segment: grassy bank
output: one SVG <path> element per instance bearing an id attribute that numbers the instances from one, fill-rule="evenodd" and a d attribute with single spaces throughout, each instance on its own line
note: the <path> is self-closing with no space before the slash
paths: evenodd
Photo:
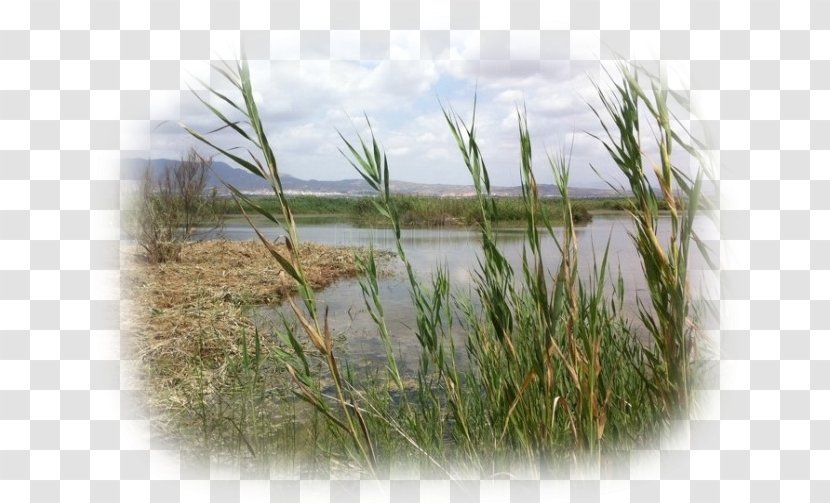
<path id="1" fill-rule="evenodd" d="M 132 293 L 133 306 L 123 328 L 133 335 L 137 358 L 144 370 L 145 386 L 151 410 L 161 418 L 162 435 L 179 439 L 214 452 L 257 452 L 286 453 L 287 443 L 299 438 L 290 427 L 284 431 L 280 423 L 286 423 L 285 399 L 290 396 L 289 379 L 284 368 L 272 365 L 280 344 L 274 337 L 257 334 L 250 311 L 253 306 L 281 302 L 297 291 L 297 285 L 259 242 L 203 241 L 184 245 L 179 261 L 156 264 L 147 262 L 137 251 L 129 251 L 122 277 L 126 288 Z M 366 256 L 367 250 L 304 244 L 299 248 L 311 288 L 322 288 L 337 280 L 359 274 L 354 256 Z M 284 244 L 275 248 L 284 252 Z"/>
<path id="2" fill-rule="evenodd" d="M 288 246 L 279 249 L 260 235 L 263 246 L 296 284 L 300 300 L 290 302 L 297 325 L 276 328 L 274 335 L 283 342 L 268 359 L 259 351 L 244 367 L 256 376 L 280 367 L 291 377 L 291 392 L 307 406 L 310 414 L 275 417 L 275 423 L 289 422 L 293 438 L 316 439 L 316 444 L 297 442 L 284 455 L 326 461 L 333 470 L 383 477 L 391 466 L 448 474 L 492 475 L 505 472 L 538 474 L 539 469 L 552 463 L 591 460 L 641 446 L 677 418 L 685 416 L 692 405 L 700 319 L 688 272 L 689 254 L 695 242 L 693 225 L 701 200 L 702 170 L 691 178 L 672 164 L 672 149 L 678 146 L 694 154 L 690 139 L 684 141 L 668 110 L 669 94 L 654 80 L 644 92 L 637 75 L 625 67 L 608 91 L 596 88 L 605 109 L 599 117 L 606 135 L 598 139 L 626 181 L 630 200 L 624 205 L 635 223 L 630 235 L 644 273 L 648 294 L 638 298 L 637 327 L 619 311 L 626 293 L 622 279 L 608 282 L 608 247 L 589 264 L 577 264 L 577 203 L 568 195 L 570 163 L 566 154 L 546 156 L 561 196 L 554 202 L 539 197 L 526 112 L 517 110 L 522 196 L 508 205 L 493 195 L 474 119 L 466 121 L 451 110 L 442 109 L 449 130 L 477 193 L 466 202 L 476 210 L 467 216 L 461 206 L 447 208 L 475 223 L 481 238 L 480 258 L 474 265 L 474 287 L 465 293 L 453 292 L 449 270 L 415 271 L 400 235 L 409 221 L 442 215 L 426 203 L 409 202 L 389 192 L 390 168 L 376 135 L 343 140 L 345 157 L 376 193 L 368 207 L 394 231 L 397 256 L 405 270 L 416 322 L 402 335 L 417 338 L 419 363 L 414 375 L 402 374 L 392 331 L 385 321 L 375 253 L 356 259 L 365 307 L 375 322 L 378 338 L 386 352 L 386 364 L 368 372 L 356 372 L 332 336 L 325 311 L 317 304 L 311 272 L 300 249 L 292 200 L 283 192 L 277 160 L 259 115 L 246 61 L 222 69 L 240 96 L 237 103 L 209 88 L 240 112 L 237 123 L 214 111 L 218 120 L 234 128 L 258 155 L 253 162 L 213 143 L 208 137 L 188 129 L 193 136 L 271 184 L 274 194 L 272 204 L 235 192 L 236 199 L 250 210 L 284 226 Z M 528 234 L 519 267 L 513 267 L 497 244 L 494 228 L 508 214 L 519 219 Z M 660 204 L 667 210 L 671 234 L 666 244 L 656 237 Z M 557 245 L 559 259 L 549 264 L 541 244 L 548 235 Z M 236 423 L 232 425 L 252 456 L 256 455 L 249 433 Z M 583 280 L 577 268 L 588 268 L 591 278 Z M 659 158 L 649 160 L 643 152 L 658 152 Z M 251 413 L 264 413 L 252 399 Z M 656 145 L 640 146 L 644 136 Z M 296 403 L 280 397 L 286 409 Z M 660 186 L 648 182 L 654 172 Z"/>

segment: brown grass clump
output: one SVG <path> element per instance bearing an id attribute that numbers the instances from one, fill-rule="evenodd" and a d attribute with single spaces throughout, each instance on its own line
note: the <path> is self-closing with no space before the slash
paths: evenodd
<path id="1" fill-rule="evenodd" d="M 183 424 L 204 422 L 207 409 L 233 393 L 233 387 L 239 385 L 233 362 L 240 361 L 246 344 L 249 352 L 253 351 L 254 325 L 248 312 L 249 306 L 280 303 L 296 291 L 296 286 L 259 242 L 240 242 L 215 240 L 185 244 L 178 262 L 154 264 L 143 259 L 137 250 L 127 250 L 127 265 L 122 275 L 125 292 L 132 305 L 125 318 L 125 327 L 135 345 L 135 356 L 143 371 L 143 382 L 151 410 L 179 429 Z M 303 244 L 299 249 L 309 279 L 314 288 L 322 288 L 341 278 L 354 277 L 358 272 L 354 255 L 365 253 L 356 248 Z M 277 341 L 265 334 L 261 339 L 261 350 L 264 356 L 271 354 Z"/>

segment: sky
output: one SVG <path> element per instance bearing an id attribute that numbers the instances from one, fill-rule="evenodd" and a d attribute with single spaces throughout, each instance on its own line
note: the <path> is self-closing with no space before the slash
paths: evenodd
<path id="1" fill-rule="evenodd" d="M 601 124 L 588 105 L 598 105 L 593 81 L 607 86 L 610 77 L 600 72 L 598 64 L 580 68 L 566 61 L 501 62 L 457 61 L 435 61 L 334 62 L 328 61 L 250 62 L 253 86 L 269 140 L 276 152 L 281 171 L 303 179 L 335 180 L 359 177 L 338 149 L 345 147 L 337 132 L 341 131 L 350 141 L 367 132 L 366 115 L 387 154 L 391 179 L 423 183 L 468 184 L 472 183 L 443 116 L 441 105 L 452 107 L 467 122 L 472 116 L 474 96 L 477 96 L 476 121 L 479 143 L 494 185 L 516 185 L 520 184 L 517 108 L 526 107 L 534 155 L 534 171 L 540 183 L 550 183 L 553 179 L 546 155 L 557 155 L 564 147 L 571 152 L 571 185 L 577 187 L 606 187 L 605 183 L 592 168 L 592 164 L 605 179 L 620 180 L 601 143 L 588 133 L 601 134 Z M 197 99 L 183 92 L 176 117 L 156 128 L 151 140 L 153 158 L 178 158 L 189 145 L 196 145 L 205 153 L 211 152 L 184 133 L 176 120 L 205 133 L 222 125 Z M 246 140 L 227 130 L 210 135 L 222 147 L 243 146 Z M 211 85 L 222 85 L 221 76 L 211 74 Z M 195 89 L 202 88 L 194 78 L 190 83 Z M 224 110 L 222 102 L 212 101 Z"/>

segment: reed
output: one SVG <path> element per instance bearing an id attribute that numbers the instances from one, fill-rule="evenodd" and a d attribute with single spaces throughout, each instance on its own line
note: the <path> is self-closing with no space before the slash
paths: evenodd
<path id="1" fill-rule="evenodd" d="M 545 159 L 560 192 L 556 208 L 540 199 L 526 111 L 517 109 L 522 194 L 517 205 L 527 236 L 520 267 L 514 270 L 498 246 L 494 230 L 500 210 L 477 137 L 475 111 L 468 122 L 450 108 L 441 109 L 475 189 L 473 221 L 481 234 L 482 252 L 475 271 L 474 289 L 467 295 L 453 292 L 447 272 L 439 268 L 428 277 L 414 270 L 401 237 L 407 202 L 390 192 L 390 165 L 368 119 L 369 137 L 348 138 L 342 134 L 344 156 L 375 193 L 368 203 L 393 231 L 397 255 L 405 269 L 416 321 L 413 331 L 421 349 L 415 375 L 405 375 L 400 369 L 392 334 L 385 322 L 374 249 L 358 260 L 364 301 L 386 350 L 386 367 L 369 374 L 356 373 L 339 354 L 324 313 L 319 312 L 297 248 L 296 222 L 254 100 L 246 61 L 218 67 L 242 98 L 240 103 L 212 88 L 207 90 L 234 109 L 240 119 L 231 119 L 205 102 L 224 126 L 237 132 L 256 153 L 244 158 L 188 127 L 193 136 L 271 184 L 277 205 L 269 207 L 229 186 L 242 214 L 257 213 L 287 230 L 286 248 L 278 250 L 256 230 L 264 246 L 298 286 L 303 306 L 289 301 L 300 330 L 293 330 L 288 320 L 277 335 L 284 344 L 273 356 L 293 379 L 295 395 L 318 413 L 326 429 L 325 453 L 339 466 L 379 475 L 393 463 L 451 474 L 469 470 L 484 476 L 517 466 L 537 469 L 541 463 L 578 459 L 637 446 L 688 409 L 691 398 L 692 364 L 697 331 L 693 292 L 688 280 L 688 261 L 695 238 L 693 224 L 701 196 L 702 173 L 691 179 L 671 164 L 674 144 L 693 150 L 674 129 L 667 103 L 669 95 L 654 81 L 651 94 L 642 90 L 637 73 L 626 67 L 611 90 L 596 89 L 610 119 L 601 119 L 606 136 L 599 138 L 629 184 L 626 206 L 636 225 L 632 235 L 650 292 L 649 299 L 638 299 L 640 329 L 619 312 L 626 291 L 621 278 L 609 278 L 608 244 L 590 264 L 577 264 L 576 209 L 568 191 L 570 164 L 565 150 Z M 655 164 L 659 187 L 655 190 L 648 181 L 640 132 L 642 114 L 655 126 L 659 159 Z M 656 238 L 657 214 L 661 204 L 671 215 L 671 235 L 667 244 Z M 544 263 L 542 236 L 551 236 L 562 256 L 556 264 Z M 586 281 L 576 272 L 583 266 L 592 270 Z"/>
<path id="2" fill-rule="evenodd" d="M 232 186 L 226 184 L 243 214 L 249 222 L 263 244 L 285 273 L 296 282 L 302 303 L 302 308 L 292 299 L 288 301 L 307 339 L 324 363 L 327 376 L 332 380 L 336 396 L 332 402 L 324 392 L 316 368 L 312 371 L 305 350 L 294 332 L 289 330 L 281 334 L 292 351 L 283 351 L 276 353 L 296 385 L 295 393 L 328 419 L 327 424 L 336 437 L 345 439 L 345 449 L 348 457 L 361 466 L 374 470 L 377 460 L 361 409 L 355 405 L 355 396 L 347 386 L 335 355 L 332 335 L 325 318 L 318 311 L 313 288 L 306 275 L 302 256 L 298 251 L 297 227 L 283 187 L 275 154 L 267 138 L 254 96 L 247 61 L 243 59 L 235 65 L 224 64 L 216 68 L 241 94 L 242 102 L 237 103 L 218 90 L 205 86 L 213 95 L 230 105 L 243 119 L 233 122 L 206 100 L 196 95 L 222 123 L 224 128 L 231 128 L 250 144 L 262 157 L 251 154 L 250 160 L 217 145 L 205 135 L 183 125 L 192 136 L 269 183 L 279 206 L 278 212 L 271 212 Z M 248 211 L 254 211 L 286 230 L 285 249 L 281 250 L 266 238 L 251 222 Z"/>

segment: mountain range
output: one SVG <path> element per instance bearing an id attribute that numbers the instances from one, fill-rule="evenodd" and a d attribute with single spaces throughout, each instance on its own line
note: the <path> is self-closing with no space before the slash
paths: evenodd
<path id="1" fill-rule="evenodd" d="M 289 194 L 360 196 L 373 194 L 373 190 L 363 178 L 336 180 L 306 180 L 287 174 L 282 174 L 281 179 L 285 192 Z M 215 188 L 219 194 L 229 194 L 224 182 L 247 194 L 271 194 L 270 185 L 264 180 L 243 169 L 233 167 L 224 162 L 213 161 L 207 183 L 208 190 Z M 430 184 L 391 180 L 390 185 L 392 192 L 399 194 L 439 196 L 471 196 L 476 194 L 472 185 Z M 121 166 L 121 179 L 140 179 L 148 167 L 147 159 L 124 159 Z M 605 188 L 570 187 L 570 196 L 576 198 L 608 197 L 616 194 L 613 190 Z M 148 162 L 154 178 L 159 178 L 165 171 L 179 161 L 169 159 L 155 159 Z M 521 186 L 493 186 L 492 193 L 498 196 L 521 196 Z M 539 190 L 541 197 L 555 197 L 560 193 L 554 184 L 539 184 Z"/>

